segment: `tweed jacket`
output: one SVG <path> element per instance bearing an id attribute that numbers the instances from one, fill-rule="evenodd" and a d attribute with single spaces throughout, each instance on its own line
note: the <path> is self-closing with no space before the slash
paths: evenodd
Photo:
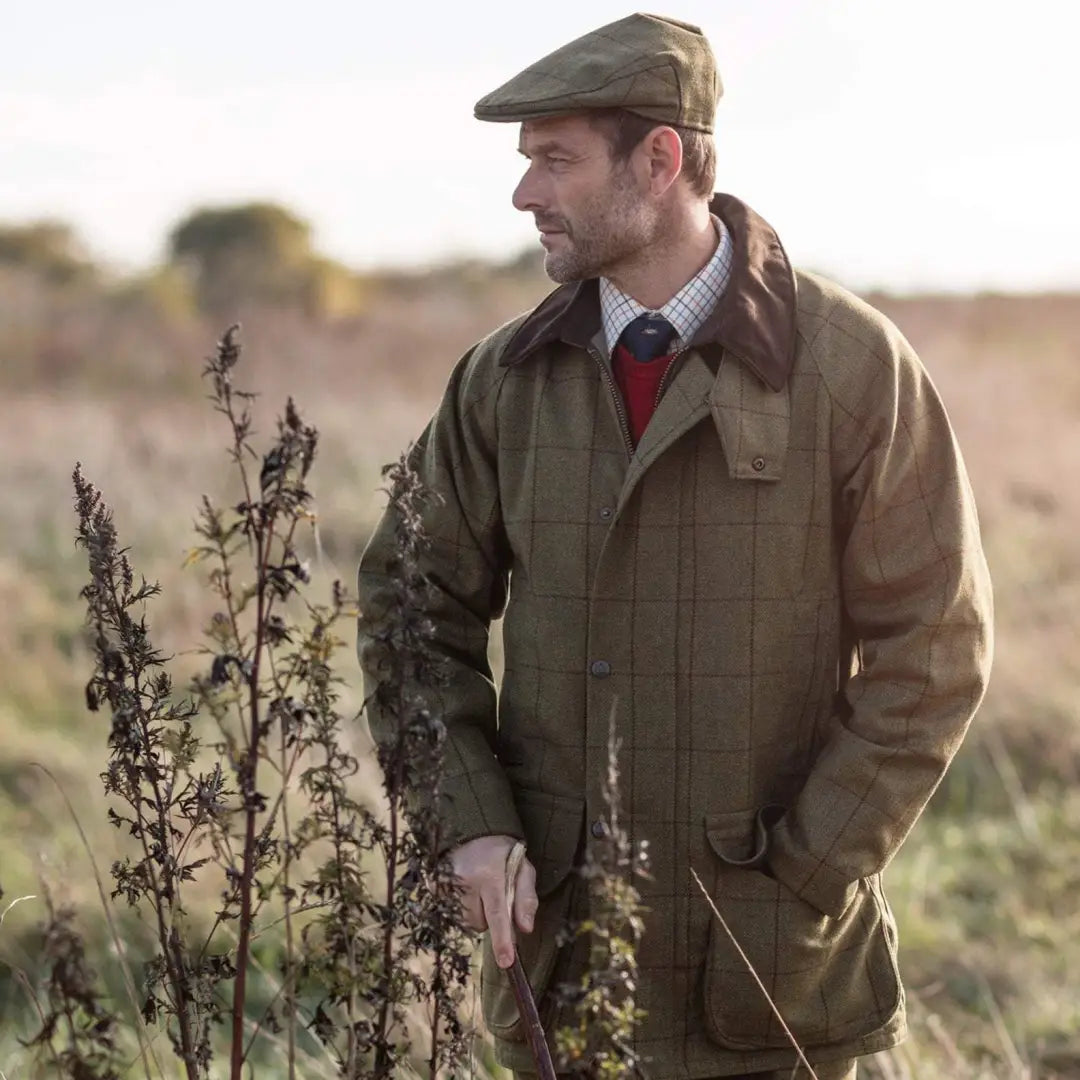
<path id="1" fill-rule="evenodd" d="M 520 953 L 550 1027 L 559 1022 L 549 986 L 579 976 L 584 953 L 556 945 L 557 927 L 586 901 L 573 867 L 602 808 L 610 716 L 620 740 L 622 810 L 634 840 L 649 840 L 652 877 L 641 885 L 646 913 L 638 1001 L 647 1014 L 635 1042 L 653 1079 L 710 1077 L 786 1067 L 796 1060 L 783 1030 L 690 876 L 696 869 L 811 1061 L 854 1056 L 894 1045 L 905 1031 L 904 995 L 896 963 L 896 929 L 879 879 L 944 773 L 984 692 L 991 656 L 991 596 L 971 492 L 945 409 L 912 348 L 885 317 L 832 282 L 792 269 L 774 230 L 738 199 L 717 195 L 711 205 L 735 238 L 734 276 L 715 311 L 671 369 L 654 417 L 634 448 L 603 350 L 596 280 L 566 285 L 471 349 L 453 371 L 443 402 L 411 453 L 422 480 L 440 495 L 424 516 L 433 543 L 424 568 L 436 591 L 429 613 L 450 680 L 438 700 L 449 732 L 446 815 L 459 841 L 496 832 L 525 839 L 542 901 L 535 932 L 519 938 Z M 360 568 L 360 654 L 370 682 L 380 678 L 377 632 L 386 601 L 394 522 L 387 516 L 371 538 Z M 515 1069 L 531 1068 L 512 994 L 487 947 L 480 996 L 500 1061 Z M 489 624 L 504 614 L 505 673 L 497 695 L 487 657 Z M 385 735 L 385 720 L 371 710 L 374 737 Z"/>

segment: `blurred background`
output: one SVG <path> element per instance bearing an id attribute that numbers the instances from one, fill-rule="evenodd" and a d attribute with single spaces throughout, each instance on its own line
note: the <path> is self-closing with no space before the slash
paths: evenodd
<path id="1" fill-rule="evenodd" d="M 99 919 L 86 857 L 58 793 L 33 762 L 48 764 L 74 803 L 103 866 L 117 851 L 96 777 L 106 759 L 104 720 L 84 711 L 83 554 L 75 550 L 70 474 L 77 459 L 111 504 L 137 569 L 164 586 L 149 615 L 158 642 L 189 670 L 211 605 L 198 569 L 181 569 L 200 495 L 226 498 L 226 430 L 199 386 L 203 359 L 228 323 L 243 321 L 242 381 L 261 395 L 255 413 L 266 431 L 290 393 L 323 436 L 313 482 L 321 521 L 309 541 L 318 587 L 351 577 L 380 503 L 378 469 L 423 428 L 454 361 L 477 337 L 536 302 L 548 289 L 531 220 L 509 205 L 520 168 L 514 126 L 475 123 L 472 102 L 545 52 L 629 10 L 612 2 L 553 0 L 534 10 L 478 0 L 387 5 L 310 0 L 305 5 L 194 0 L 181 7 L 108 0 L 97 3 L 6 6 L 0 31 L 0 628 L 0 880 L 10 900 L 49 878 Z M 948 404 L 974 483 L 998 597 L 998 655 L 991 691 L 957 762 L 886 879 L 899 922 L 914 1034 L 907 1046 L 875 1061 L 870 1074 L 885 1077 L 1080 1077 L 1080 482 L 1080 173 L 1073 6 L 1046 0 L 1011 5 L 923 0 L 684 0 L 664 13 L 700 24 L 711 38 L 726 89 L 718 114 L 719 188 L 742 197 L 777 228 L 794 262 L 835 277 L 892 316 L 918 350 Z M 0 930 L 0 955 L 30 941 L 41 910 L 30 900 L 12 909 Z M 11 1012 L 0 1016 L 0 1069 L 14 1077 L 19 1054 Z M 340 672 L 358 701 L 358 676 L 348 654 Z"/>

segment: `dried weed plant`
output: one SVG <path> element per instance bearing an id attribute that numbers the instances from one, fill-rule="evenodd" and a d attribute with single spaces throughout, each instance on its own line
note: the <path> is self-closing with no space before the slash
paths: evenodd
<path id="1" fill-rule="evenodd" d="M 565 945 L 584 935 L 589 943 L 589 965 L 580 983 L 564 985 L 558 989 L 558 998 L 571 1009 L 572 1019 L 556 1032 L 555 1043 L 561 1069 L 570 1075 L 595 1080 L 633 1080 L 644 1075 L 643 1062 L 634 1048 L 634 1032 L 645 1014 L 635 1003 L 638 973 L 636 953 L 644 928 L 644 908 L 634 880 L 649 876 L 647 841 L 633 842 L 620 816 L 618 747 L 612 715 L 608 746 L 608 765 L 602 791 L 605 808 L 603 836 L 589 839 L 582 867 L 578 870 L 588 887 L 590 916 L 569 926 L 563 936 Z"/>
<path id="2" fill-rule="evenodd" d="M 76 913 L 71 906 L 55 904 L 51 892 L 45 890 L 44 895 L 47 911 L 41 953 L 49 970 L 43 995 L 35 995 L 35 1004 L 40 1022 L 39 1030 L 27 1041 L 27 1046 L 41 1050 L 50 1058 L 58 1074 L 77 1080 L 122 1080 L 124 1063 L 118 1042 L 118 1018 L 108 1006 L 97 984 L 96 974 L 88 962 L 84 942 L 76 927 Z"/>
<path id="3" fill-rule="evenodd" d="M 207 631 L 204 668 L 185 695 L 175 693 L 168 660 L 152 643 L 145 610 L 159 587 L 137 576 L 100 492 L 75 468 L 78 543 L 88 553 L 90 580 L 84 588 L 95 666 L 85 690 L 88 708 L 111 715 L 104 783 L 112 825 L 128 834 L 133 851 L 112 864 L 113 899 L 122 898 L 151 923 L 155 948 L 144 964 L 139 1010 L 148 1030 L 165 1031 L 187 1080 L 223 1075 L 238 1080 L 275 1049 L 279 1074 L 307 1075 L 328 1056 L 338 1076 L 376 1080 L 427 1067 L 432 1075 L 455 1075 L 465 1055 L 467 1033 L 458 1011 L 472 951 L 460 927 L 460 899 L 442 848 L 436 805 L 446 736 L 441 720 L 422 705 L 416 689 L 439 681 L 423 609 L 427 585 L 417 566 L 426 542 L 419 513 L 425 494 L 404 459 L 386 471 L 390 503 L 398 515 L 395 591 L 384 632 L 386 674 L 378 706 L 396 720 L 396 737 L 379 748 L 385 780 L 386 813 L 374 811 L 349 784 L 360 764 L 351 749 L 354 718 L 342 715 L 333 660 L 344 644 L 337 627 L 357 612 L 339 582 L 327 604 L 309 600 L 310 568 L 299 552 L 300 530 L 315 519 L 307 483 L 319 439 L 289 399 L 268 452 L 253 448 L 252 395 L 234 383 L 240 348 L 234 327 L 224 337 L 204 370 L 214 408 L 229 424 L 231 466 L 241 497 L 228 507 L 204 498 L 189 561 L 205 565 L 217 608 Z M 120 1018 L 102 1002 L 68 909 L 51 909 L 45 932 L 49 970 L 47 1005 L 32 1045 L 66 1077 L 117 1077 L 116 1033 Z M 426 1045 L 421 1045 L 411 1015 L 427 1008 Z M 275 944 L 279 971 L 269 977 L 266 942 Z M 155 1073 L 140 1037 L 140 1058 L 146 1076 Z M 219 899 L 212 919 L 204 911 L 208 890 Z"/>

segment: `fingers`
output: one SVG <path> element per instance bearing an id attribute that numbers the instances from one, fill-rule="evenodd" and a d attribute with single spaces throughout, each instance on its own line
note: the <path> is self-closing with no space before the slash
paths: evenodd
<path id="1" fill-rule="evenodd" d="M 536 893 L 536 870 L 527 858 L 522 863 L 516 878 L 513 916 L 517 927 L 524 933 L 532 932 L 538 907 L 538 899 Z"/>
<path id="2" fill-rule="evenodd" d="M 500 968 L 508 968 L 513 964 L 515 952 L 509 912 L 506 903 L 506 899 L 503 888 L 488 888 L 481 893 L 487 925 L 490 932 L 492 946 L 496 961 Z"/>
<path id="3" fill-rule="evenodd" d="M 461 892 L 461 904 L 462 922 L 467 929 L 478 931 L 484 931 L 487 927 L 483 906 L 480 896 L 475 890 L 463 888 Z"/>
<path id="4" fill-rule="evenodd" d="M 509 909 L 505 880 L 508 858 L 516 842 L 513 837 L 495 835 L 476 838 L 451 851 L 451 864 L 461 886 L 462 919 L 465 926 L 476 931 L 489 930 L 496 961 L 501 968 L 512 966 L 515 953 L 513 930 L 514 924 L 523 933 L 532 933 L 538 906 L 535 869 L 528 859 L 522 859 L 514 884 L 513 911 Z"/>
<path id="5" fill-rule="evenodd" d="M 470 849 L 466 846 L 451 853 L 451 864 L 460 886 L 461 915 L 464 926 L 475 931 L 483 931 L 487 929 L 487 924 L 471 855 Z"/>

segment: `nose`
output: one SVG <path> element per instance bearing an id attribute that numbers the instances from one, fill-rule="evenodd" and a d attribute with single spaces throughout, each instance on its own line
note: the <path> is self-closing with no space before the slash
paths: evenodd
<path id="1" fill-rule="evenodd" d="M 543 204 L 540 197 L 540 190 L 533 166 L 530 164 L 512 194 L 512 204 L 518 211 L 533 212 L 543 208 Z"/>

